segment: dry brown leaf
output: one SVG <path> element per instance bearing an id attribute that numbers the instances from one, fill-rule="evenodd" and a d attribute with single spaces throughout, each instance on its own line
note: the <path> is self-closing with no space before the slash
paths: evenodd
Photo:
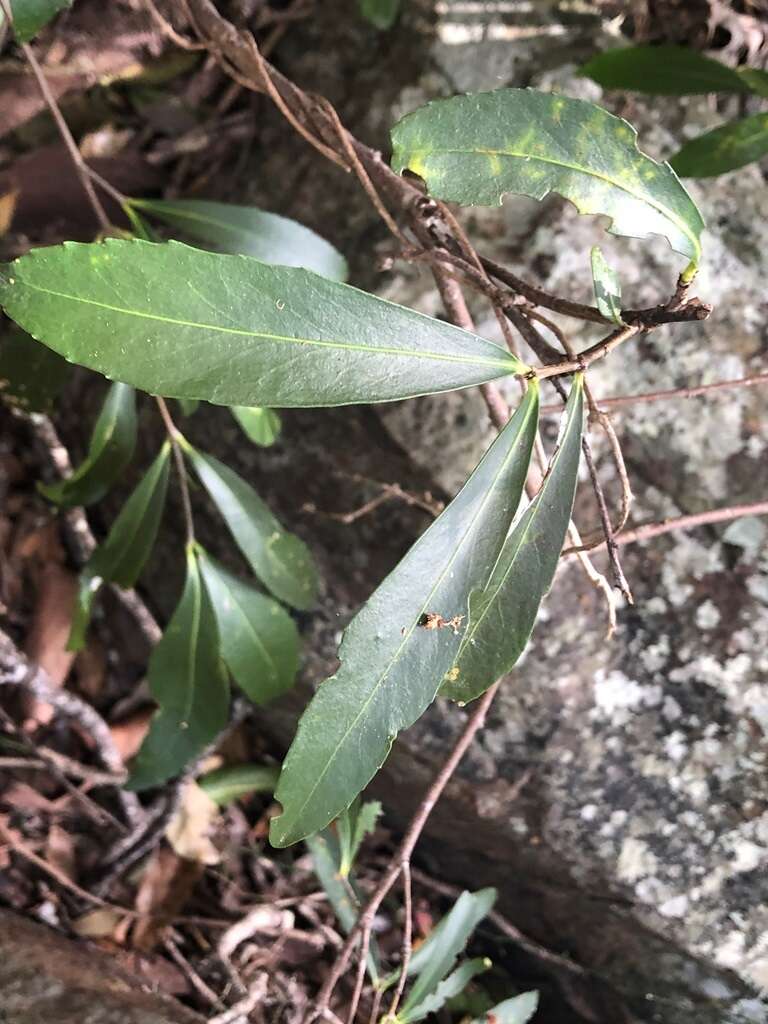
<path id="1" fill-rule="evenodd" d="M 152 717 L 154 712 L 152 708 L 146 707 L 121 721 L 110 725 L 110 732 L 115 746 L 125 762 L 133 758 L 140 748 L 143 741 L 149 730 Z"/>
<path id="2" fill-rule="evenodd" d="M 219 809 L 216 803 L 192 780 L 186 785 L 178 808 L 167 828 L 166 837 L 174 850 L 179 856 L 204 865 L 212 865 L 219 862 L 220 854 L 212 842 L 210 836 L 213 825 L 219 815 Z"/>
<path id="3" fill-rule="evenodd" d="M 76 855 L 73 837 L 66 830 L 56 823 L 52 823 L 49 828 L 45 845 L 44 859 L 72 881 L 76 881 Z"/>
<path id="4" fill-rule="evenodd" d="M 143 916 L 137 920 L 131 938 L 135 947 L 144 951 L 150 950 L 162 940 L 164 931 L 181 911 L 189 898 L 196 883 L 204 869 L 202 864 L 180 858 L 170 847 L 161 846 L 154 851 L 146 864 L 135 900 L 135 909 Z"/>
<path id="5" fill-rule="evenodd" d="M 18 189 L 13 189 L 0 195 L 0 237 L 7 233 L 11 225 L 16 207 L 16 202 L 19 194 Z"/>
<path id="6" fill-rule="evenodd" d="M 116 929 L 124 917 L 117 910 L 105 907 L 90 911 L 74 921 L 72 927 L 74 932 L 81 937 L 97 939 L 113 937 Z"/>
<path id="7" fill-rule="evenodd" d="M 32 662 L 40 666 L 47 674 L 54 686 L 61 686 L 67 677 L 75 654 L 66 649 L 78 584 L 77 577 L 67 569 L 55 563 L 49 563 L 39 574 L 37 600 L 25 646 L 25 652 Z M 46 725 L 52 718 L 52 708 L 48 705 L 36 701 L 29 715 L 37 722 Z"/>

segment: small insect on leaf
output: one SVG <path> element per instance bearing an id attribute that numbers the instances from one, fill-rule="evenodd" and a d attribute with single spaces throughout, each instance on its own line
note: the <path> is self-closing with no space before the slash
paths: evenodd
<path id="1" fill-rule="evenodd" d="M 433 612 L 427 612 L 422 617 L 419 623 L 419 627 L 429 630 L 433 630 L 445 628 L 451 628 L 456 636 L 459 632 L 459 628 L 465 617 L 464 615 L 456 615 L 448 619 L 437 613 Z"/>

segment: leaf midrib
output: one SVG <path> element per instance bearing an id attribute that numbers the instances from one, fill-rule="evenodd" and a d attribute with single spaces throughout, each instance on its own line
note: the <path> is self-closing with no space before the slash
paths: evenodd
<path id="1" fill-rule="evenodd" d="M 696 262 L 702 253 L 700 242 L 685 222 L 675 212 L 644 194 L 636 191 L 612 178 L 588 168 L 562 160 L 556 160 L 532 153 L 521 153 L 504 149 L 480 147 L 465 149 L 441 147 L 433 150 L 423 152 L 425 156 L 446 154 L 471 155 L 484 154 L 490 156 L 511 158 L 529 161 L 536 161 L 580 173 L 595 178 L 621 190 L 634 198 L 651 206 L 677 226 L 693 243 Z M 414 150 L 413 156 L 418 155 L 418 151 Z"/>
<path id="2" fill-rule="evenodd" d="M 443 582 L 459 555 L 476 522 L 495 492 L 499 479 L 516 452 L 518 445 L 516 440 L 510 447 L 510 451 L 500 466 L 492 484 L 474 516 L 465 531 L 450 560 L 429 593 L 421 608 L 418 612 L 399 646 L 378 679 L 357 715 L 348 728 L 332 753 L 328 758 L 305 800 L 294 817 L 294 821 L 299 819 L 327 774 L 339 751 L 347 741 L 350 735 L 386 680 L 393 666 L 399 658 L 403 649 L 409 641 L 420 620 L 428 606 L 433 595 Z M 522 436 L 534 409 L 538 409 L 538 402 L 532 402 L 518 433 L 518 439 Z"/>
<path id="3" fill-rule="evenodd" d="M 46 288 L 24 280 L 24 287 L 48 295 L 92 306 L 116 313 L 178 326 L 254 338 L 263 338 L 270 341 L 363 352 L 375 355 L 401 356 L 409 358 L 424 359 L 472 365 L 484 365 L 508 368 L 509 373 L 519 372 L 516 363 L 509 357 L 496 359 L 482 356 L 467 356 L 433 352 L 429 350 L 413 350 L 388 347 L 374 347 L 340 341 L 330 341 L 277 335 L 262 331 L 254 331 L 179 319 L 126 308 Z"/>

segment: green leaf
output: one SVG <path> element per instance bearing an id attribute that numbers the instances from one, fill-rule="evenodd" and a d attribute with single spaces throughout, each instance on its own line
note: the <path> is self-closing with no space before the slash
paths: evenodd
<path id="1" fill-rule="evenodd" d="M 37 342 L 24 332 L 13 326 L 0 335 L 0 392 L 5 400 L 29 412 L 51 412 L 55 400 L 67 379 L 70 369 L 69 364 L 56 353 Z"/>
<path id="2" fill-rule="evenodd" d="M 285 530 L 251 486 L 240 476 L 214 457 L 197 451 L 182 439 L 184 449 L 201 481 L 227 524 L 238 546 L 258 578 L 276 597 L 295 608 L 305 610 L 312 608 L 316 601 L 318 583 L 316 570 L 309 550 L 302 540 Z"/>
<path id="3" fill-rule="evenodd" d="M 617 324 L 622 324 L 621 313 L 621 287 L 618 276 L 605 259 L 599 247 L 595 246 L 591 251 L 591 263 L 593 282 L 597 306 L 602 315 Z"/>
<path id="4" fill-rule="evenodd" d="M 71 243 L 34 250 L 0 271 L 0 304 L 30 334 L 73 361 L 148 391 L 170 397 L 206 399 L 216 404 L 285 407 L 327 406 L 384 401 L 461 388 L 527 370 L 521 362 L 494 343 L 434 319 L 300 269 L 266 265 L 245 257 L 214 254 L 173 242 L 157 245 L 135 240 L 106 239 L 103 243 Z"/>
<path id="5" fill-rule="evenodd" d="M 349 933 L 357 920 L 362 902 L 358 890 L 350 878 L 342 878 L 339 871 L 339 857 L 338 842 L 328 829 L 323 832 L 309 837 L 305 841 L 312 857 L 314 869 L 341 926 L 345 934 Z M 380 956 L 375 936 L 372 937 L 367 959 L 367 970 L 372 982 L 378 983 L 380 974 Z"/>
<path id="6" fill-rule="evenodd" d="M 558 445 L 540 489 L 507 538 L 485 586 L 469 596 L 469 620 L 457 659 L 441 692 L 443 696 L 462 702 L 474 699 L 513 667 L 524 650 L 532 631 L 540 604 L 552 582 L 569 523 L 578 474 L 583 426 L 583 377 L 579 374 L 573 380 Z"/>
<path id="7" fill-rule="evenodd" d="M 611 233 L 636 237 L 663 234 L 675 250 L 688 257 L 694 266 L 700 261 L 703 220 L 687 192 L 668 165 L 656 162 L 638 150 L 636 132 L 627 122 L 588 102 L 525 89 L 501 89 L 494 92 L 466 95 L 433 102 L 404 117 L 392 131 L 394 171 L 401 172 L 407 168 L 424 178 L 433 196 L 467 205 L 500 205 L 504 193 L 511 192 L 541 200 L 554 191 L 570 200 L 581 214 L 600 214 L 612 218 Z"/>
<path id="8" fill-rule="evenodd" d="M 376 823 L 382 812 L 381 802 L 375 801 L 362 804 L 360 798 L 356 798 L 349 807 L 337 819 L 336 826 L 339 838 L 340 854 L 339 874 L 346 878 L 349 874 L 363 839 L 375 829 Z"/>
<path id="9" fill-rule="evenodd" d="M 408 976 L 417 975 L 417 979 L 407 997 L 400 1012 L 402 1018 L 407 1019 L 408 1012 L 419 1006 L 426 997 L 433 993 L 439 984 L 453 968 L 457 958 L 480 921 L 489 913 L 496 899 L 496 889 L 485 888 L 473 893 L 463 891 L 449 913 L 443 918 L 423 944 L 414 952 L 409 965 Z"/>
<path id="10" fill-rule="evenodd" d="M 132 767 L 129 789 L 139 790 L 158 785 L 181 772 L 221 731 L 227 723 L 229 703 L 228 681 L 219 653 L 218 638 L 214 613 L 202 583 L 194 554 L 188 549 L 186 582 L 180 602 L 150 659 L 148 674 L 149 687 L 160 707 Z"/>
<path id="11" fill-rule="evenodd" d="M 486 958 L 477 958 L 465 962 L 438 984 L 432 993 L 426 995 L 418 1005 L 403 1008 L 397 1016 L 397 1020 L 407 1024 L 421 1020 L 431 1013 L 435 1013 L 441 1009 L 447 1001 L 458 996 L 475 976 L 488 970 L 492 965 L 490 960 Z"/>
<path id="12" fill-rule="evenodd" d="M 536 430 L 538 411 L 538 387 L 531 386 L 514 417 L 500 434 L 457 497 L 422 536 L 362 608 L 346 630 L 339 653 L 341 664 L 336 675 L 322 683 L 305 713 L 283 766 L 276 797 L 284 812 L 271 822 L 270 840 L 274 846 L 286 846 L 321 829 L 348 807 L 383 763 L 397 734 L 417 720 L 435 697 L 443 677 L 458 653 L 462 622 L 470 589 L 483 585 L 506 536 L 520 500 Z M 439 620 L 443 628 L 426 628 Z"/>
<path id="13" fill-rule="evenodd" d="M 519 1024 L 526 1024 L 530 1021 L 538 1006 L 538 992 L 532 991 L 506 1000 L 496 1005 L 481 1017 L 475 1019 L 472 1024 Z"/>
<path id="14" fill-rule="evenodd" d="M 187 236 L 223 252 L 250 256 L 267 263 L 308 269 L 328 278 L 339 281 L 347 280 L 348 269 L 345 259 L 332 245 L 309 229 L 293 220 L 252 207 L 194 199 L 175 200 L 131 199 L 128 204 L 134 209 L 143 210 L 164 222 L 180 229 Z"/>
<path id="15" fill-rule="evenodd" d="M 580 73 L 607 89 L 617 89 L 655 95 L 693 95 L 720 92 L 746 92 L 750 87 L 735 70 L 692 49 L 670 45 L 642 45 L 609 50 L 598 55 L 581 67 Z"/>
<path id="16" fill-rule="evenodd" d="M 158 455 L 124 505 L 103 543 L 93 553 L 81 572 L 79 592 L 68 645 L 68 650 L 79 650 L 84 644 L 93 598 L 102 581 L 113 582 L 124 588 L 134 586 L 154 546 L 165 502 L 168 484 L 170 444 L 166 442 Z"/>
<path id="17" fill-rule="evenodd" d="M 725 124 L 686 143 L 670 161 L 676 172 L 683 177 L 705 178 L 715 176 L 734 170 L 759 159 L 768 154 L 768 114 L 758 114 Z"/>
<path id="18" fill-rule="evenodd" d="M 299 666 L 299 636 L 295 623 L 278 603 L 239 580 L 206 554 L 198 549 L 199 563 L 205 585 L 214 608 L 219 633 L 222 658 L 237 684 L 254 702 L 262 704 L 282 694 L 292 685 Z"/>
<path id="19" fill-rule="evenodd" d="M 242 797 L 258 793 L 272 793 L 277 783 L 279 769 L 275 766 L 248 764 L 240 764 L 221 768 L 208 773 L 198 780 L 198 785 L 217 805 L 223 807 Z"/>
<path id="20" fill-rule="evenodd" d="M 741 78 L 752 92 L 761 97 L 768 97 L 768 72 L 762 69 L 742 67 L 735 70 Z"/>
<path id="21" fill-rule="evenodd" d="M 248 438 L 258 445 L 265 447 L 272 445 L 279 435 L 281 428 L 281 421 L 277 412 L 270 408 L 234 406 L 231 411 L 234 417 L 241 427 Z"/>
<path id="22" fill-rule="evenodd" d="M 91 437 L 88 456 L 69 478 L 51 485 L 39 485 L 40 492 L 51 501 L 63 507 L 93 504 L 101 499 L 121 475 L 133 456 L 136 440 L 136 406 L 134 389 L 126 384 L 113 383 L 108 392 Z"/>
<path id="23" fill-rule="evenodd" d="M 385 30 L 391 28 L 397 18 L 401 4 L 401 0 L 358 0 L 361 13 L 376 29 Z"/>
<path id="24" fill-rule="evenodd" d="M 13 16 L 13 22 L 14 32 L 19 42 L 27 43 L 63 8 L 71 6 L 72 0 L 11 0 L 11 12 Z"/>
<path id="25" fill-rule="evenodd" d="M 196 412 L 200 404 L 198 400 L 194 399 L 182 399 L 177 400 L 181 410 L 182 415 L 185 417 L 190 417 Z"/>

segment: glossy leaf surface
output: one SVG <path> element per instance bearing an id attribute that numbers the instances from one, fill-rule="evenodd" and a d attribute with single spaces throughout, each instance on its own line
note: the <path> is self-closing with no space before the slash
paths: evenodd
<path id="1" fill-rule="evenodd" d="M 316 602 L 318 582 L 316 570 L 309 549 L 295 534 L 287 533 L 253 488 L 240 476 L 216 458 L 196 450 L 184 442 L 185 450 L 197 474 L 229 528 L 235 541 L 260 581 L 279 599 L 300 610 L 308 610 Z"/>
<path id="2" fill-rule="evenodd" d="M 473 700 L 513 667 L 527 645 L 541 601 L 549 589 L 556 569 L 570 519 L 578 474 L 583 426 L 583 379 L 579 374 L 572 383 L 558 446 L 541 487 L 507 538 L 485 586 L 469 596 L 469 619 L 455 666 L 451 670 L 441 694 L 459 701 Z"/>
<path id="3" fill-rule="evenodd" d="M 424 942 L 414 953 L 409 964 L 408 976 L 417 975 L 416 980 L 401 1010 L 403 1017 L 411 1009 L 419 1006 L 425 998 L 431 994 L 454 967 L 457 958 L 480 921 L 489 913 L 496 899 L 496 889 L 486 888 L 473 893 L 463 891 L 450 911 L 440 922 Z"/>
<path id="4" fill-rule="evenodd" d="M 19 42 L 29 43 L 39 31 L 63 8 L 71 6 L 72 0 L 10 0 L 10 4 L 13 21 L 14 32 Z M 2 11 L 0 11 L 0 25 L 3 23 Z"/>
<path id="5" fill-rule="evenodd" d="M 272 409 L 261 407 L 252 407 L 234 406 L 231 411 L 236 420 L 240 425 L 247 437 L 256 444 L 263 447 L 267 447 L 273 444 L 279 435 L 281 428 L 281 421 L 278 413 Z"/>
<path id="6" fill-rule="evenodd" d="M 528 1024 L 536 1011 L 539 999 L 538 992 L 531 991 L 503 1001 L 492 1008 L 481 1017 L 475 1019 L 471 1024 L 487 1024 L 491 1019 L 496 1024 Z"/>
<path id="7" fill-rule="evenodd" d="M 427 530 L 362 608 L 345 632 L 339 653 L 341 664 L 336 675 L 322 683 L 301 720 L 283 768 L 276 796 L 284 813 L 271 822 L 272 845 L 286 846 L 323 828 L 349 806 L 383 763 L 398 732 L 414 723 L 434 699 L 443 677 L 457 657 L 470 590 L 485 583 L 516 512 L 528 467 L 538 416 L 538 388 L 531 387 L 514 417 L 493 444 L 460 493 Z"/>
<path id="8" fill-rule="evenodd" d="M 498 345 L 453 326 L 301 269 L 267 265 L 246 257 L 215 254 L 174 242 L 153 244 L 137 240 L 108 239 L 102 243 L 70 243 L 32 251 L 0 271 L 0 301 L 10 316 L 34 337 L 73 361 L 153 393 L 171 397 L 204 399 L 216 404 L 279 407 L 333 406 L 391 400 L 461 388 L 523 371 L 522 364 Z"/>
<path id="9" fill-rule="evenodd" d="M 110 388 L 93 430 L 87 457 L 68 479 L 49 485 L 39 485 L 40 492 L 51 501 L 64 507 L 93 504 L 102 498 L 119 477 L 133 456 L 136 440 L 136 402 L 134 389 L 126 384 L 114 383 Z"/>
<path id="10" fill-rule="evenodd" d="M 333 246 L 314 232 L 295 221 L 254 207 L 194 199 L 165 200 L 147 199 L 130 199 L 130 207 L 144 211 L 172 226 L 180 229 L 187 237 L 195 239 L 220 251 L 250 256 L 267 263 L 306 268 L 336 281 L 346 281 L 347 267 L 345 259 Z"/>
<path id="11" fill-rule="evenodd" d="M 160 707 L 132 767 L 130 787 L 137 790 L 158 785 L 182 771 L 218 734 L 226 725 L 229 705 L 228 679 L 220 655 L 214 612 L 202 582 L 193 552 L 188 552 L 186 581 L 181 599 L 160 641 L 155 648 L 149 662 L 148 680 L 151 692 Z"/>
<path id="12" fill-rule="evenodd" d="M 238 686 L 256 703 L 265 703 L 286 691 L 293 683 L 299 665 L 299 636 L 295 623 L 277 602 L 244 583 L 207 555 L 200 553 L 199 558 L 200 569 L 215 613 L 219 634 L 221 655 Z"/>
<path id="13" fill-rule="evenodd" d="M 553 191 L 572 201 L 581 214 L 600 214 L 610 217 L 612 233 L 636 237 L 661 234 L 694 265 L 700 261 L 703 220 L 687 192 L 668 165 L 656 162 L 638 150 L 636 132 L 627 122 L 588 102 L 526 89 L 502 89 L 492 92 L 459 96 L 430 103 L 405 117 L 392 129 L 393 167 L 399 173 L 407 168 L 425 179 L 432 196 L 466 205 L 498 205 L 505 193 L 513 192 L 541 200 Z"/>
<path id="14" fill-rule="evenodd" d="M 83 646 L 93 598 L 101 581 L 114 582 L 125 589 L 134 586 L 154 546 L 166 498 L 169 473 L 170 444 L 166 442 L 158 455 L 124 505 L 103 543 L 95 550 L 81 572 L 79 592 L 68 648 L 75 651 Z"/>
<path id="15" fill-rule="evenodd" d="M 690 48 L 667 45 L 656 46 L 642 45 L 609 50 L 594 57 L 579 70 L 606 89 L 617 89 L 655 95 L 691 95 L 721 92 L 747 92 L 750 86 L 735 70 Z"/>
<path id="16" fill-rule="evenodd" d="M 617 324 L 621 324 L 621 288 L 618 276 L 605 259 L 599 247 L 593 247 L 591 251 L 591 265 L 594 288 L 597 306 L 602 315 Z"/>
<path id="17" fill-rule="evenodd" d="M 670 162 L 678 174 L 684 177 L 702 178 L 716 176 L 739 168 L 768 155 L 768 114 L 757 114 L 752 116 L 725 124 L 686 143 Z"/>

